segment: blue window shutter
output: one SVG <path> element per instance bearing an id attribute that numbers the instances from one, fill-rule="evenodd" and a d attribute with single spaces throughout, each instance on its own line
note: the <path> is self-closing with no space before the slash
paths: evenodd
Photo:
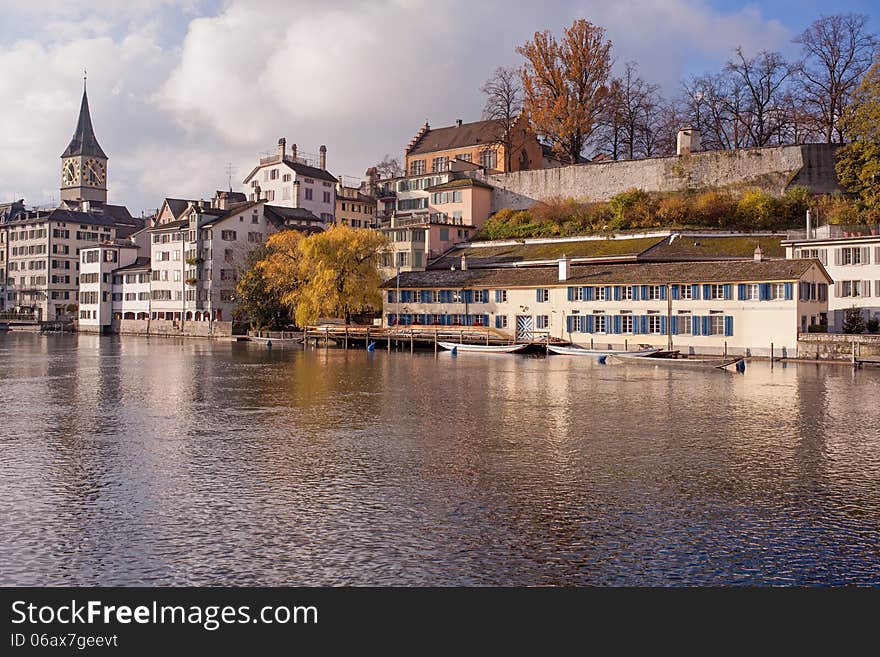
<path id="1" fill-rule="evenodd" d="M 711 316 L 702 316 L 702 335 L 711 335 Z"/>
<path id="2" fill-rule="evenodd" d="M 569 334 L 570 333 L 572 332 L 573 316 L 567 316 L 566 319 L 566 330 Z M 570 290 L 571 292 L 571 287 Z"/>
<path id="3" fill-rule="evenodd" d="M 694 284 L 691 286 L 692 290 L 692 297 L 695 301 L 696 300 L 700 299 L 699 289 L 699 285 L 698 284 Z"/>
<path id="4" fill-rule="evenodd" d="M 664 285 L 660 287 L 660 299 L 662 300 L 666 300 L 667 298 L 667 287 Z"/>
<path id="5" fill-rule="evenodd" d="M 784 286 L 785 300 L 792 300 L 793 296 L 793 287 L 792 283 L 785 283 Z"/>
<path id="6" fill-rule="evenodd" d="M 495 290 L 494 295 L 494 300 L 497 304 L 501 301 L 501 297 L 500 290 Z"/>
<path id="7" fill-rule="evenodd" d="M 567 290 L 567 300 L 569 301 L 573 301 L 574 299 L 574 287 L 568 287 Z"/>
<path id="8" fill-rule="evenodd" d="M 388 293 L 388 303 L 393 303 L 395 302 L 394 297 L 395 293 L 393 290 L 389 290 Z"/>
<path id="9" fill-rule="evenodd" d="M 590 301 L 594 301 L 594 291 L 593 287 L 584 287 L 583 290 L 583 295 L 585 300 Z"/>
<path id="10" fill-rule="evenodd" d="M 692 336 L 700 336 L 700 316 L 693 315 L 691 319 L 692 325 Z"/>
<path id="11" fill-rule="evenodd" d="M 501 324 L 502 322 L 502 317 L 499 315 L 495 317 L 495 328 L 502 328 Z"/>
<path id="12" fill-rule="evenodd" d="M 671 289 L 672 295 L 672 299 L 675 300 L 679 300 L 680 296 L 680 289 L 678 285 L 673 285 Z"/>
<path id="13" fill-rule="evenodd" d="M 588 316 L 584 319 L 586 319 L 586 323 L 585 332 L 590 333 L 594 333 L 595 322 L 595 318 L 592 316 Z"/>
<path id="14" fill-rule="evenodd" d="M 639 300 L 639 286 L 632 286 L 632 299 L 635 301 Z"/>
<path id="15" fill-rule="evenodd" d="M 671 319 L 671 328 L 670 332 L 673 334 L 678 334 L 678 317 L 676 316 L 672 316 Z"/>
<path id="16" fill-rule="evenodd" d="M 741 300 L 746 300 L 746 285 L 744 284 L 738 284 L 738 300 L 743 301 Z"/>
<path id="17" fill-rule="evenodd" d="M 537 289 L 536 292 L 536 300 L 537 302 L 541 302 L 542 300 L 542 293 L 541 289 Z"/>
<path id="18" fill-rule="evenodd" d="M 725 336 L 733 336 L 733 316 L 725 316 L 724 321 L 724 332 Z"/>
<path id="19" fill-rule="evenodd" d="M 643 285 L 642 287 L 641 285 L 640 298 L 643 300 L 647 300 L 649 297 L 648 291 L 648 287 L 647 285 Z"/>
<path id="20" fill-rule="evenodd" d="M 711 299 L 711 286 L 708 284 L 703 284 L 703 290 L 702 299 L 707 300 Z"/>
<path id="21" fill-rule="evenodd" d="M 612 332 L 618 334 L 621 332 L 621 320 L 620 315 L 613 315 L 613 321 L 609 328 L 609 332 Z"/>
<path id="22" fill-rule="evenodd" d="M 770 283 L 761 283 L 759 289 L 759 294 L 760 300 L 770 300 Z"/>
<path id="23" fill-rule="evenodd" d="M 487 314 L 485 314 L 482 316 L 483 320 L 482 325 L 488 327 L 489 325 L 489 315 Z"/>
<path id="24" fill-rule="evenodd" d="M 729 301 L 732 297 L 732 291 L 731 284 L 724 284 L 723 287 L 723 291 L 724 299 Z"/>
<path id="25" fill-rule="evenodd" d="M 648 317 L 647 315 L 643 315 L 642 317 L 641 315 L 641 333 L 643 334 L 647 334 L 648 332 Z"/>
<path id="26" fill-rule="evenodd" d="M 422 302 L 425 303 L 429 303 L 431 300 L 431 291 L 429 290 L 423 290 L 422 293 Z"/>
<path id="27" fill-rule="evenodd" d="M 462 297 L 464 302 L 467 303 L 472 303 L 473 301 L 473 291 L 471 290 L 463 290 L 462 293 Z"/>
<path id="28" fill-rule="evenodd" d="M 394 315 L 390 313 L 388 314 L 387 315 L 387 324 L 390 326 L 394 325 L 393 324 Z"/>
<path id="29" fill-rule="evenodd" d="M 661 316 L 660 321 L 660 330 L 662 334 L 666 334 L 667 332 L 667 317 L 665 316 Z"/>
<path id="30" fill-rule="evenodd" d="M 621 297 L 621 286 L 614 286 L 613 290 L 613 298 L 615 301 L 619 301 Z M 606 289 L 606 300 L 608 299 L 607 288 Z"/>

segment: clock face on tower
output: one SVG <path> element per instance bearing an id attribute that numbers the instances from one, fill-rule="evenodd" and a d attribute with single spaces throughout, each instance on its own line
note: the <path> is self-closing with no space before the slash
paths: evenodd
<path id="1" fill-rule="evenodd" d="M 106 170 L 103 162 L 94 158 L 89 158 L 84 162 L 83 171 L 83 176 L 84 184 L 93 187 L 102 187 L 106 181 Z"/>
<path id="2" fill-rule="evenodd" d="M 77 184 L 79 173 L 79 168 L 78 164 L 75 160 L 71 159 L 65 162 L 62 169 L 62 182 L 63 186 L 73 186 Z"/>

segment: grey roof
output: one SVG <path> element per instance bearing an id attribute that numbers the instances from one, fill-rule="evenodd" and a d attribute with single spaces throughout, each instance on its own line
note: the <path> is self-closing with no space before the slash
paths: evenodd
<path id="1" fill-rule="evenodd" d="M 407 155 L 417 155 L 477 145 L 489 145 L 498 143 L 503 137 L 499 122 L 490 120 L 484 120 L 475 122 L 427 130 L 413 147 L 407 151 Z"/>
<path id="2" fill-rule="evenodd" d="M 268 215 L 282 221 L 293 219 L 294 220 L 304 220 L 308 221 L 321 222 L 322 220 L 310 211 L 304 208 L 292 208 L 288 207 L 265 205 L 264 212 Z"/>
<path id="3" fill-rule="evenodd" d="M 66 150 L 62 153 L 61 158 L 76 156 L 96 156 L 104 159 L 108 159 L 98 143 L 94 133 L 90 116 L 87 94 L 84 85 L 80 111 L 75 131 L 71 140 Z"/>
<path id="4" fill-rule="evenodd" d="M 284 165 L 293 170 L 300 176 L 309 177 L 325 180 L 334 183 L 338 182 L 337 178 L 325 170 L 304 164 L 286 155 L 283 160 Z M 254 175 L 258 171 L 262 168 L 268 166 L 273 166 L 282 163 L 281 159 L 276 161 L 258 165 L 250 172 L 243 182 L 246 184 Z"/>
<path id="5" fill-rule="evenodd" d="M 194 203 L 197 202 L 196 200 L 171 198 L 166 198 L 164 202 L 167 204 L 174 218 L 178 219 L 188 206 L 190 202 Z"/>
<path id="6" fill-rule="evenodd" d="M 791 259 L 793 260 L 743 261 L 726 260 L 720 261 L 660 263 L 637 263 L 573 266 L 566 281 L 558 281 L 558 267 L 503 268 L 499 269 L 435 270 L 401 273 L 399 286 L 404 288 L 556 287 L 627 284 L 706 283 L 777 281 L 794 281 L 800 279 L 812 266 L 818 266 L 830 283 L 830 279 L 819 261 L 814 259 Z M 390 289 L 398 284 L 395 276 L 382 286 Z"/>
<path id="7" fill-rule="evenodd" d="M 151 261 L 150 257 L 142 256 L 138 256 L 134 262 L 124 267 L 114 270 L 114 273 L 130 271 L 149 270 L 150 268 Z"/>

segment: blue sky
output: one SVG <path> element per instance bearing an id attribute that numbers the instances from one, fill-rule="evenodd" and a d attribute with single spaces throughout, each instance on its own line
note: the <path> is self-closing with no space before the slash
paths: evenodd
<path id="1" fill-rule="evenodd" d="M 580 16 L 606 27 L 618 67 L 630 59 L 639 63 L 643 76 L 673 94 L 682 76 L 719 70 L 737 44 L 748 51 L 779 50 L 791 57 L 798 53 L 791 39 L 819 15 L 846 12 L 874 13 L 871 29 L 880 33 L 879 12 L 866 0 L 745 2 L 726 0 L 546 0 L 540 3 L 498 0 L 429 2 L 422 0 L 326 0 L 319 4 L 296 0 L 89 0 L 44 0 L 30 4 L 0 0 L 4 28 L 0 34 L 0 82 L 8 92 L 0 110 L 0 123 L 10 128 L 0 163 L 0 201 L 24 197 L 29 204 L 42 205 L 58 199 L 60 153 L 69 141 L 80 100 L 82 68 L 89 70 L 89 93 L 96 134 L 109 157 L 110 199 L 137 212 L 158 207 L 165 196 L 208 198 L 214 189 L 225 187 L 227 162 L 235 168 L 234 187 L 249 172 L 260 153 L 274 149 L 279 136 L 313 154 L 326 143 L 330 171 L 356 179 L 387 152 L 399 158 L 404 146 L 427 118 L 435 127 L 479 118 L 483 100 L 478 88 L 496 67 L 521 63 L 514 48 L 545 27 L 557 32 Z"/>

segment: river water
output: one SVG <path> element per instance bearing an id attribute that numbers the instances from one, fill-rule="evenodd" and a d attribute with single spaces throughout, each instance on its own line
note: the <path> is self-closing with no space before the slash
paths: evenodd
<path id="1" fill-rule="evenodd" d="M 835 365 L 749 363 L 746 373 L 672 372 L 630 365 L 605 366 L 579 358 L 395 353 L 292 348 L 268 350 L 253 344 L 170 339 L 9 333 L 0 338 L 0 585 L 493 585 L 880 584 L 880 372 Z"/>

